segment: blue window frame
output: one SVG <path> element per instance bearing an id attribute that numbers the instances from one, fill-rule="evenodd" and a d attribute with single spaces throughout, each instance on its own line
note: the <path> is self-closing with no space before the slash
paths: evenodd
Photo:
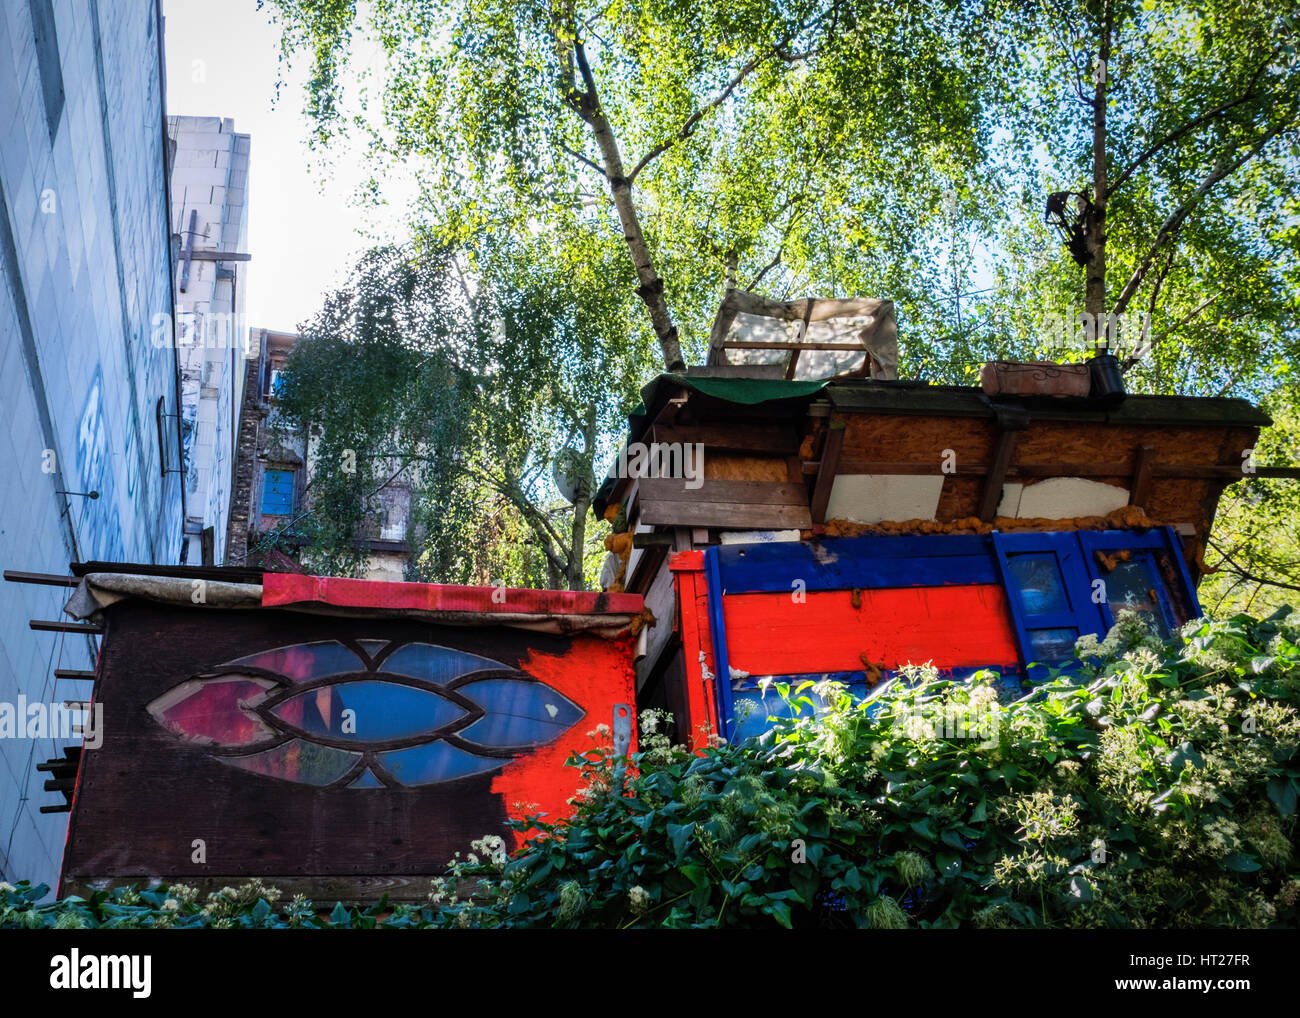
<path id="1" fill-rule="evenodd" d="M 1080 532 L 1079 537 L 1093 580 L 1103 580 L 1099 607 L 1107 630 L 1115 624 L 1115 612 L 1122 609 L 1135 611 L 1153 633 L 1163 639 L 1169 638 L 1184 620 L 1201 616 L 1201 609 L 1176 534 L 1171 527 L 1165 526 L 1139 535 L 1128 532 Z"/>
<path id="2" fill-rule="evenodd" d="M 1100 606 L 1093 600 L 1094 589 L 1083 549 L 1075 532 L 993 533 L 993 547 L 1007 593 L 1027 676 L 1032 680 L 1047 678 L 1047 665 L 1072 666 L 1074 644 L 1082 634 L 1105 632 Z"/>
<path id="3" fill-rule="evenodd" d="M 294 493 L 294 470 L 285 470 L 267 469 L 264 473 L 264 479 L 261 510 L 264 515 L 288 515 L 293 511 Z"/>

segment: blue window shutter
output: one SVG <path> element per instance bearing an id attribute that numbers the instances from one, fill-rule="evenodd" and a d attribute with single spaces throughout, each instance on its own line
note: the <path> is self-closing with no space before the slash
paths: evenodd
<path id="1" fill-rule="evenodd" d="M 1147 570 L 1147 584 L 1156 592 L 1158 609 L 1171 635 L 1186 620 L 1200 616 L 1202 612 L 1185 563 L 1177 534 L 1169 525 L 1139 533 L 1122 531 L 1080 532 L 1079 539 L 1085 554 L 1085 561 L 1092 578 L 1106 581 L 1108 577 L 1097 560 L 1097 552 L 1112 556 L 1118 552 L 1128 552 L 1136 563 Z M 1177 587 L 1180 599 L 1189 610 L 1188 619 L 1181 618 L 1168 589 L 1171 580 Z M 1109 596 L 1100 606 L 1107 629 L 1115 623 Z M 1173 570 L 1173 576 L 1167 576 L 1158 564 L 1157 556 L 1166 558 Z"/>
<path id="2" fill-rule="evenodd" d="M 269 469 L 264 472 L 264 482 L 262 500 L 262 513 L 266 515 L 287 515 L 292 512 L 294 491 L 294 472 L 289 470 L 273 470 Z"/>
<path id="3" fill-rule="evenodd" d="M 1073 642 L 1084 634 L 1104 635 L 1106 629 L 1101 607 L 1092 600 L 1093 578 L 1076 532 L 993 533 L 995 555 L 1006 591 L 1027 676 L 1040 680 L 1047 677 L 1045 667 L 1030 668 L 1030 664 L 1074 667 Z"/>

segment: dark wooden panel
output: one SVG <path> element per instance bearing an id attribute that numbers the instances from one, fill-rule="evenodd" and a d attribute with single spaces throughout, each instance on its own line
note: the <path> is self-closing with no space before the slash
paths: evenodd
<path id="1" fill-rule="evenodd" d="M 806 505 L 808 498 L 805 485 L 785 482 L 730 480 L 704 480 L 692 489 L 683 478 L 640 478 L 640 493 L 641 500 L 658 502 L 673 501 L 696 502 L 736 502 L 763 506 L 778 505 Z"/>
<path id="2" fill-rule="evenodd" d="M 665 501 L 653 501 L 646 499 L 642 502 L 641 521 L 649 524 L 682 526 L 686 527 L 707 526 L 735 529 L 809 529 L 812 524 L 808 505 L 766 505 L 741 502 Z"/>
<path id="3" fill-rule="evenodd" d="M 783 456 L 792 454 L 799 449 L 800 438 L 791 426 L 744 423 L 733 425 L 655 425 L 653 431 L 654 441 L 669 443 L 701 443 L 710 449 L 768 453 Z"/>

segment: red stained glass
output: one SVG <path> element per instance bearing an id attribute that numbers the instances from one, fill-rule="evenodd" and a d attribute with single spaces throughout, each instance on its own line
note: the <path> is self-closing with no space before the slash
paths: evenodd
<path id="1" fill-rule="evenodd" d="M 275 684 L 265 679 L 241 676 L 231 676 L 215 679 L 190 681 L 172 690 L 149 705 L 149 711 L 160 723 L 177 734 L 193 742 L 223 746 L 251 746 L 276 739 L 276 735 L 251 709 L 264 699 Z"/>

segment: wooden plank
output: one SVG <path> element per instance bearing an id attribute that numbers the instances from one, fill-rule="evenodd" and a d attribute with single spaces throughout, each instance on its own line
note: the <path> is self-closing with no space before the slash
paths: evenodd
<path id="1" fill-rule="evenodd" d="M 983 522 L 992 522 L 1001 499 L 1003 486 L 1020 433 L 1020 430 L 1002 430 L 999 434 L 992 461 L 985 479 L 978 515 Z"/>
<path id="2" fill-rule="evenodd" d="M 103 625 L 93 624 L 69 623 L 46 620 L 29 620 L 31 630 L 95 635 L 104 633 Z"/>
<path id="3" fill-rule="evenodd" d="M 1130 487 L 1130 493 L 1129 504 L 1141 507 L 1146 507 L 1150 496 L 1152 479 L 1152 470 L 1155 464 L 1156 448 L 1150 445 L 1142 445 L 1137 449 Z"/>
<path id="4" fill-rule="evenodd" d="M 79 584 L 79 580 L 75 577 L 50 574 L 5 570 L 2 575 L 6 581 L 33 584 L 75 588 Z"/>
<path id="5" fill-rule="evenodd" d="M 1152 467 L 1152 476 L 1164 478 L 1197 479 L 1209 479 L 1224 478 L 1234 480 L 1247 480 L 1255 478 L 1300 479 L 1300 467 L 1257 466 L 1252 474 L 1243 471 L 1241 465 L 1183 466 L 1156 464 Z"/>
<path id="6" fill-rule="evenodd" d="M 701 443 L 709 450 L 722 450 L 744 452 L 758 452 L 784 456 L 797 453 L 801 439 L 791 426 L 744 423 L 733 425 L 656 425 L 653 430 L 654 441 L 670 443 Z"/>
<path id="7" fill-rule="evenodd" d="M 839 471 L 840 454 L 842 449 L 846 429 L 832 425 L 827 434 L 813 491 L 810 509 L 811 520 L 816 523 L 824 523 L 835 476 Z"/>
<path id="8" fill-rule="evenodd" d="M 802 342 L 798 340 L 782 341 L 731 341 L 723 343 L 723 350 L 762 350 L 827 351 L 852 352 L 865 355 L 868 351 L 861 344 L 851 343 L 819 342 Z"/>
<path id="9" fill-rule="evenodd" d="M 805 602 L 794 602 L 788 593 L 726 594 L 723 599 L 729 665 L 757 675 L 864 670 L 864 658 L 889 670 L 908 663 L 932 662 L 936 667 L 1007 666 L 1018 662 L 1018 652 L 1005 593 L 998 584 L 862 590 L 856 606 L 849 590 L 807 593 Z"/>
<path id="10" fill-rule="evenodd" d="M 736 502 L 652 500 L 643 498 L 641 519 L 646 523 L 684 527 L 708 526 L 732 529 L 809 529 L 812 523 L 807 505 L 769 504 Z"/>
<path id="11" fill-rule="evenodd" d="M 757 505 L 807 505 L 807 491 L 804 485 L 785 482 L 759 481 L 705 480 L 696 487 L 687 487 L 688 482 L 682 478 L 640 478 L 640 494 L 643 501 L 724 502 L 751 503 Z M 642 517 L 644 522 L 657 522 L 645 518 L 643 509 Z"/>
<path id="12" fill-rule="evenodd" d="M 801 580 L 809 591 L 817 590 L 997 583 L 999 578 L 988 537 L 976 535 L 925 535 L 919 536 L 883 536 L 825 539 L 819 549 L 802 542 L 784 542 L 749 545 L 725 545 L 718 549 L 719 574 L 723 587 L 730 592 L 791 591 L 793 580 Z"/>

